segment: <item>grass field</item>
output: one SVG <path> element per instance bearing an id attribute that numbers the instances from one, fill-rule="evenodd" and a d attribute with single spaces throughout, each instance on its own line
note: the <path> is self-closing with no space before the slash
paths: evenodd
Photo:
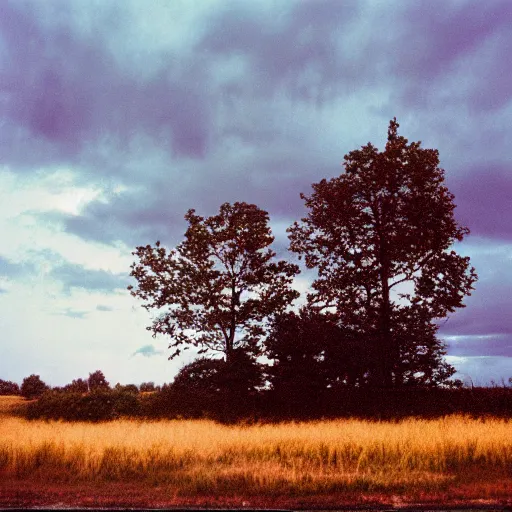
<path id="1" fill-rule="evenodd" d="M 13 398 L 0 397 L 0 474 L 4 479 L 33 485 L 99 487 L 113 485 L 144 486 L 162 490 L 182 504 L 196 497 L 213 496 L 245 500 L 278 499 L 305 500 L 309 503 L 323 503 L 328 496 L 346 497 L 360 502 L 372 496 L 420 501 L 438 496 L 466 499 L 508 500 L 512 494 L 512 420 L 478 419 L 456 416 L 431 421 L 411 419 L 395 423 L 345 420 L 273 424 L 225 426 L 209 421 L 174 420 L 149 422 L 123 419 L 100 424 L 27 421 L 8 414 L 17 401 Z"/>

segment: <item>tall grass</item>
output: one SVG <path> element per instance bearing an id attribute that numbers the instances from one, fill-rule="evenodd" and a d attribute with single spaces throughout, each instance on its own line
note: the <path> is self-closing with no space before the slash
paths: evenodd
<path id="1" fill-rule="evenodd" d="M 11 395 L 13 396 L 6 395 L 8 396 L 0 396 L 0 417 L 10 416 L 14 414 L 18 410 L 26 408 L 26 407 L 29 402 L 24 399 L 20 396 Z"/>
<path id="2" fill-rule="evenodd" d="M 352 420 L 320 421 L 316 422 L 226 426 L 205 420 L 183 420 L 139 421 L 122 419 L 99 424 L 32 421 L 11 417 L 0 418 L 0 472 L 5 476 L 53 481 L 138 481 L 153 485 L 168 484 L 181 494 L 215 493 L 258 494 L 290 493 L 297 495 L 350 491 L 399 491 L 405 489 L 431 490 L 440 489 L 473 470 L 502 474 L 510 473 L 512 466 L 512 421 L 495 419 L 477 420 L 459 415 L 436 420 L 407 420 L 395 423 Z"/>

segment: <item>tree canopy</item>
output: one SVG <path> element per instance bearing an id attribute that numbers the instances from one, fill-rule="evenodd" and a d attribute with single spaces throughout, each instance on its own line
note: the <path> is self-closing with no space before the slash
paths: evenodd
<path id="1" fill-rule="evenodd" d="M 463 297 L 469 294 L 477 274 L 469 265 L 469 258 L 460 256 L 450 249 L 453 243 L 462 240 L 469 230 L 458 225 L 454 217 L 454 197 L 444 185 L 444 172 L 439 166 L 438 150 L 421 148 L 421 142 L 410 142 L 398 133 L 398 124 L 394 118 L 390 123 L 385 150 L 381 152 L 370 143 L 345 155 L 345 173 L 328 181 L 324 179 L 313 185 L 313 194 L 309 197 L 301 194 L 309 211 L 307 216 L 289 228 L 290 249 L 304 259 L 308 268 L 317 268 L 318 276 L 308 297 L 309 306 L 320 311 L 334 311 L 340 324 L 361 333 L 361 342 L 373 347 L 369 376 L 373 383 L 383 386 L 400 385 L 419 377 L 425 381 L 444 378 L 453 371 L 442 362 L 443 345 L 435 336 L 436 326 L 432 322 L 463 306 Z"/>
<path id="2" fill-rule="evenodd" d="M 222 353 L 229 362 L 238 348 L 256 356 L 261 338 L 265 332 L 265 324 L 272 316 L 285 310 L 299 294 L 291 286 L 293 278 L 298 272 L 298 266 L 284 261 L 275 261 L 276 253 L 269 248 L 274 239 L 268 224 L 268 213 L 252 204 L 238 202 L 221 204 L 219 214 L 205 218 L 197 215 L 192 208 L 184 217 L 189 225 L 185 235 L 185 240 L 172 250 L 166 250 L 158 240 L 154 246 L 139 246 L 133 254 L 140 259 L 132 265 L 131 275 L 138 281 L 138 288 L 129 287 L 133 296 L 142 299 L 147 310 L 157 309 L 161 313 L 149 328 L 154 334 L 170 335 L 171 360 L 187 348 L 196 347 L 199 352 Z"/>
<path id="3" fill-rule="evenodd" d="M 88 381 L 87 380 L 89 390 L 92 391 L 102 390 L 106 390 L 110 389 L 109 383 L 106 379 L 102 371 L 98 370 L 89 374 Z"/>
<path id="4" fill-rule="evenodd" d="M 50 389 L 48 385 L 42 381 L 39 375 L 33 374 L 25 378 L 24 377 L 20 390 L 20 394 L 27 399 L 31 399 L 36 398 L 40 396 L 46 391 Z"/>

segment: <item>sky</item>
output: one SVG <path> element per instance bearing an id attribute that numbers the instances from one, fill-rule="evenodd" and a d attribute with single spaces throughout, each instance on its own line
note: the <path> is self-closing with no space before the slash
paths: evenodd
<path id="1" fill-rule="evenodd" d="M 168 382 L 193 355 L 169 361 L 168 339 L 155 338 L 146 329 L 153 318 L 125 288 L 135 282 L 129 275 L 135 247 L 160 241 L 170 249 L 184 239 L 186 210 L 194 207 L 201 216 L 215 215 L 223 202 L 246 201 L 269 212 L 278 257 L 297 261 L 287 250 L 286 228 L 307 213 L 299 193 L 310 194 L 312 184 L 342 174 L 343 155 L 370 142 L 383 150 L 390 118 L 397 117 L 400 134 L 426 148 L 438 148 L 448 187 L 455 195 L 455 218 L 472 233 L 453 249 L 470 258 L 479 276 L 472 295 L 465 299 L 466 307 L 449 316 L 438 333 L 448 344 L 448 357 L 463 381 L 483 384 L 512 377 L 512 161 L 510 150 L 512 111 L 512 73 L 508 65 L 512 51 L 512 3 L 508 0 L 262 0 L 255 2 L 236 0 L 168 1 L 158 0 L 2 0 L 0 10 L 0 378 L 19 382 L 34 372 L 54 387 L 101 369 L 110 383 Z M 301 274 L 294 284 L 304 294 L 310 277 Z"/>

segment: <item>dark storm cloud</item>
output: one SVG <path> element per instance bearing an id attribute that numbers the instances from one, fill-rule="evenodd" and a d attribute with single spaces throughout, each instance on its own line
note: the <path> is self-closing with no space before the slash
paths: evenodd
<path id="1" fill-rule="evenodd" d="M 66 159 L 78 150 L 83 139 L 93 123 L 94 105 L 98 100 L 99 89 L 93 80 L 99 80 L 110 66 L 104 53 L 94 46 L 81 43 L 65 25 L 50 27 L 41 26 L 29 3 L 22 2 L 14 3 L 3 2 L 1 6 L 0 29 L 4 60 L 7 64 L 2 75 L 2 94 L 4 101 L 3 117 L 7 122 L 2 134 L 11 135 L 3 139 L 5 149 L 11 148 L 10 156 L 14 160 L 18 159 L 32 163 L 44 163 L 45 159 Z M 30 146 L 39 150 L 37 156 L 27 151 Z M 34 155 L 40 160 L 34 161 Z"/>
<path id="2" fill-rule="evenodd" d="M 480 283 L 476 285 L 472 297 L 465 299 L 467 307 L 453 314 L 446 323 L 441 326 L 440 332 L 444 335 L 466 335 L 470 336 L 479 335 L 512 335 L 512 321 L 510 314 L 512 303 L 510 296 L 510 279 L 504 279 L 509 283 L 501 283 L 499 276 L 486 284 Z M 504 266 L 499 266 L 503 273 Z"/>
<path id="3" fill-rule="evenodd" d="M 419 8 L 362 9 L 362 3 L 327 0 L 281 4 L 225 2 L 203 18 L 203 33 L 178 50 L 162 46 L 150 53 L 146 42 L 137 38 L 134 12 L 119 2 L 87 8 L 76 2 L 49 2 L 50 10 L 30 2 L 1 3 L 0 31 L 6 65 L 2 74 L 4 115 L 3 152 L 10 164 L 75 163 L 86 179 L 117 177 L 128 184 L 138 184 L 137 198 L 128 194 L 106 204 L 92 202 L 81 216 L 61 218 L 67 230 L 85 238 L 107 242 L 120 239 L 131 245 L 163 235 L 175 239 L 183 233 L 183 214 L 192 206 L 212 215 L 223 201 L 250 201 L 292 222 L 302 210 L 299 192 L 308 192 L 311 183 L 342 172 L 338 164 L 347 147 L 324 148 L 318 141 L 321 117 L 315 109 L 301 115 L 300 104 L 328 107 L 335 99 L 383 85 L 396 84 L 398 96 L 412 85 L 426 88 L 424 79 L 437 80 L 462 56 L 472 52 L 503 27 L 509 13 L 505 2 L 494 2 L 489 8 L 473 2 L 459 8 Z M 158 163 L 149 158 L 138 166 L 133 164 L 143 153 L 149 154 L 164 150 Z M 374 28 L 393 21 L 394 36 Z M 82 30 L 87 13 L 92 16 L 94 31 Z M 134 54 L 131 66 L 121 59 L 122 52 Z M 112 43 L 119 34 L 126 36 L 123 48 Z M 368 26 L 362 25 L 363 17 L 369 18 Z M 455 21 L 465 20 L 453 31 Z M 279 94 L 290 101 L 278 102 Z"/>
<path id="4" fill-rule="evenodd" d="M 464 253 L 473 252 L 471 263 L 476 269 L 479 277 L 471 296 L 464 299 L 466 307 L 450 315 L 448 319 L 440 322 L 440 336 L 447 337 L 450 355 L 474 356 L 479 355 L 507 355 L 512 357 L 512 317 L 509 313 L 512 309 L 512 296 L 509 292 L 512 288 L 512 275 L 510 271 L 511 259 L 511 245 L 505 245 L 493 247 L 486 239 L 475 239 L 472 243 L 473 251 L 466 249 Z"/>
<path id="5" fill-rule="evenodd" d="M 455 356 L 472 357 L 485 355 L 490 356 L 512 357 L 512 334 L 506 335 L 467 336 L 460 338 L 448 338 L 447 342 L 449 354 Z"/>
<path id="6" fill-rule="evenodd" d="M 115 199 L 107 204 L 100 201 L 92 201 L 79 216 L 57 213 L 50 214 L 51 218 L 61 224 L 66 231 L 77 235 L 84 240 L 97 241 L 108 244 L 120 240 L 132 247 L 149 243 L 153 243 L 157 240 L 176 242 L 185 231 L 186 225 L 183 218 L 187 210 L 193 206 L 192 202 L 185 197 L 174 199 L 171 193 L 169 198 L 160 195 L 155 190 L 155 194 L 139 193 L 136 197 L 129 194 Z M 43 220 L 49 214 L 44 214 L 39 217 Z"/>
<path id="7" fill-rule="evenodd" d="M 106 15 L 98 15 L 94 33 L 80 33 L 74 20 L 79 3 L 53 3 L 59 7 L 57 21 L 41 22 L 31 3 L 2 3 L 3 23 L 0 27 L 6 62 L 4 77 L 4 148 L 13 163 L 44 164 L 45 161 L 78 162 L 86 168 L 89 156 L 82 153 L 104 138 L 126 150 L 135 134 L 145 133 L 174 156 L 204 157 L 215 141 L 218 119 L 212 117 L 212 107 L 218 108 L 227 98 L 231 84 L 214 84 L 219 75 L 212 53 L 223 53 L 226 45 L 232 44 L 229 52 L 253 48 L 248 75 L 236 80 L 233 87 L 240 89 L 242 99 L 252 97 L 255 84 L 273 95 L 275 91 L 274 77 L 286 87 L 291 87 L 301 96 L 302 89 L 312 87 L 324 94 L 329 88 L 325 80 L 339 68 L 335 64 L 336 40 L 331 31 L 341 29 L 356 14 L 355 3 L 330 2 L 294 3 L 290 13 L 286 13 L 284 26 L 265 32 L 257 22 L 272 21 L 273 13 L 263 2 L 256 20 L 237 3 L 228 3 L 202 42 L 194 48 L 185 67 L 177 65 L 180 56 L 169 50 L 147 56 L 148 61 L 167 62 L 159 71 L 147 76 L 138 69 L 123 68 L 108 49 L 108 36 L 131 22 L 125 18 L 121 4 L 112 1 Z M 310 74 L 309 64 L 313 67 L 313 75 L 320 77 L 320 83 L 292 83 L 305 65 Z M 106 166 L 96 172 L 117 172 L 112 162 L 104 162 Z M 258 146 L 257 126 L 246 134 Z M 243 135 L 243 128 L 235 122 L 232 129 Z M 271 129 L 267 128 L 267 140 L 273 137 Z M 231 112 L 245 117 L 247 112 Z M 280 114 L 269 110 L 270 117 Z M 305 99 L 314 93 L 305 91 Z M 216 136 L 225 134 L 222 129 Z"/>
<path id="8" fill-rule="evenodd" d="M 393 99 L 410 110 L 444 103 L 455 98 L 463 102 L 468 94 L 473 109 L 485 110 L 503 105 L 511 96 L 510 77 L 502 63 L 512 47 L 512 36 L 508 28 L 512 19 L 512 7 L 508 0 L 498 0 L 493 2 L 468 2 L 460 5 L 448 2 L 389 4 L 380 9 L 370 3 L 364 8 L 365 3 L 331 1 L 289 3 L 290 9 L 266 9 L 263 2 L 261 10 L 247 8 L 246 4 L 238 3 L 218 12 L 208 24 L 209 28 L 199 48 L 215 59 L 221 56 L 243 56 L 248 60 L 250 72 L 245 81 L 229 82 L 225 94 L 237 96 L 249 88 L 253 94 L 273 96 L 282 88 L 290 97 L 304 101 L 325 102 L 353 92 L 385 85 L 393 87 Z M 461 61 L 472 67 L 464 70 L 469 81 L 456 87 L 445 80 L 458 74 Z M 381 27 L 394 27 L 387 31 Z"/>
<path id="9" fill-rule="evenodd" d="M 450 180 L 451 185 L 450 189 L 455 194 L 457 207 L 456 215 L 460 222 L 469 226 L 473 235 L 512 241 L 512 162 L 506 166 L 500 163 L 493 163 L 489 162 L 469 171 L 464 176 L 460 175 Z"/>
<path id="10" fill-rule="evenodd" d="M 263 2 L 252 5 L 236 2 L 226 2 L 206 19 L 204 37 L 188 47 L 187 66 L 178 65 L 181 56 L 169 48 L 146 55 L 146 61 L 155 64 L 157 71 L 148 75 L 138 68 L 122 66 L 111 48 L 109 34 L 125 33 L 136 38 L 137 34 L 127 29 L 132 21 L 120 2 L 109 2 L 107 7 L 90 8 L 96 23 L 94 33 L 80 32 L 76 20 L 85 10 L 76 2 L 51 2 L 56 20 L 42 18 L 31 2 L 2 3 L 1 29 L 6 65 L 3 77 L 5 115 L 5 149 L 13 159 L 34 158 L 34 151 L 25 151 L 29 146 L 37 151 L 39 159 L 78 160 L 84 145 L 106 137 L 126 147 L 135 133 L 146 133 L 175 156 L 204 157 L 225 131 L 219 129 L 218 108 L 241 97 L 247 102 L 256 95 L 272 97 L 281 90 L 296 101 L 327 101 L 350 92 L 384 83 L 393 84 L 396 76 L 424 87 L 425 77 L 435 78 L 461 56 L 472 51 L 508 21 L 510 8 L 506 2 L 495 2 L 490 6 L 470 3 L 457 9 L 413 6 L 404 11 L 393 7 L 380 11 L 372 19 L 372 10 L 361 11 L 359 2 L 326 1 L 294 2 L 278 7 Z M 239 55 L 247 59 L 243 75 L 227 80 L 221 67 L 226 57 Z M 385 38 L 387 32 L 372 29 L 371 25 L 392 22 L 398 36 Z M 243 134 L 239 117 L 247 114 L 228 109 L 228 114 L 236 114 L 234 129 Z M 125 44 L 138 52 L 144 52 L 144 42 L 129 41 Z M 268 118 L 284 114 L 267 104 Z M 357 29 L 363 15 L 370 18 L 370 26 Z M 258 135 L 252 130 L 247 135 L 258 146 Z M 342 39 L 347 32 L 354 37 Z"/>
<path id="11" fill-rule="evenodd" d="M 65 292 L 69 293 L 72 288 L 79 288 L 106 293 L 110 293 L 120 289 L 126 289 L 128 282 L 127 274 L 116 274 L 102 270 L 89 270 L 79 265 L 68 263 L 64 263 L 52 269 L 49 276 L 63 283 Z"/>
<path id="12" fill-rule="evenodd" d="M 512 36 L 509 29 L 512 18 L 512 5 L 506 0 L 496 0 L 491 2 L 470 1 L 461 4 L 447 2 L 409 3 L 404 11 L 396 11 L 392 8 L 384 15 L 383 24 L 392 23 L 395 29 L 392 37 L 376 35 L 382 44 L 375 46 L 374 59 L 382 58 L 389 67 L 390 75 L 396 76 L 396 97 L 407 109 L 436 108 L 450 107 L 455 102 L 474 113 L 502 107 L 512 96 L 511 77 L 502 63 L 512 48 Z"/>
<path id="13" fill-rule="evenodd" d="M 487 40 L 502 29 L 508 30 L 512 17 L 512 9 L 509 0 L 499 0 L 492 2 L 468 2 L 458 5 L 448 2 L 443 2 L 443 8 L 440 10 L 440 2 L 414 3 L 409 4 L 398 28 L 401 38 L 408 41 L 408 45 L 402 49 L 402 58 L 394 61 L 395 71 L 408 74 L 414 77 L 420 76 L 432 78 L 448 71 L 451 66 L 458 63 L 463 57 L 472 52 Z"/>
<path id="14" fill-rule="evenodd" d="M 375 124 L 384 137 L 388 118 L 403 115 L 404 127 L 412 124 L 421 139 L 429 138 L 442 146 L 441 158 L 450 161 L 448 184 L 456 195 L 457 217 L 478 236 L 510 240 L 511 188 L 508 148 L 508 122 L 493 116 L 493 109 L 510 99 L 512 76 L 504 65 L 512 48 L 512 8 L 509 0 L 396 4 L 377 7 L 368 2 L 313 1 L 279 2 L 224 2 L 204 15 L 180 48 L 162 45 L 153 48 L 137 34 L 136 11 L 116 1 L 90 6 L 77 2 L 4 2 L 0 4 L 0 55 L 3 65 L 0 104 L 4 121 L 0 146 L 6 162 L 18 171 L 21 165 L 72 164 L 86 182 L 121 181 L 129 190 L 109 198 L 109 202 L 93 201 L 78 216 L 50 213 L 67 230 L 83 238 L 110 243 L 119 239 L 131 246 L 156 242 L 157 238 L 172 246 L 181 240 L 186 227 L 183 216 L 190 207 L 205 216 L 215 214 L 222 202 L 244 201 L 257 204 L 282 224 L 289 224 L 306 214 L 299 192 L 311 194 L 311 183 L 340 174 L 343 154 L 367 142 L 366 136 L 353 134 L 359 125 Z M 468 335 L 489 334 L 489 326 L 508 332 L 504 305 L 489 311 L 477 302 L 469 303 L 481 312 L 460 325 Z M 68 288 L 90 281 L 92 289 L 114 289 L 121 278 L 70 267 L 59 270 Z M 339 140 L 325 127 L 331 108 L 341 127 Z M 493 303 L 492 289 L 479 284 L 478 295 Z M 286 239 L 279 239 L 279 254 L 285 256 Z M 82 30 L 88 13 L 94 30 Z M 464 161 L 479 160 L 478 166 L 465 167 Z M 498 261 L 498 268 L 505 272 L 506 261 Z M 349 109 L 352 100 L 358 108 Z"/>
<path id="15" fill-rule="evenodd" d="M 108 16 L 98 17 L 96 30 L 90 34 L 79 33 L 72 17 L 81 13 L 77 2 L 52 3 L 59 7 L 55 22 L 36 15 L 42 8 L 29 2 L 3 2 L 0 8 L 0 41 L 4 65 L 1 90 L 3 126 L 2 134 L 3 148 L 11 163 L 30 165 L 58 162 L 76 162 L 87 143 L 108 136 L 127 144 L 134 133 L 141 131 L 155 138 L 177 155 L 202 156 L 206 150 L 207 142 L 208 109 L 204 92 L 195 85 L 204 82 L 200 69 L 192 66 L 179 73 L 173 67 L 174 55 L 165 55 L 169 62 L 168 69 L 146 79 L 142 78 L 136 69 L 126 70 L 121 67 L 112 53 L 106 50 L 109 32 L 117 30 L 119 24 L 125 23 L 122 4 L 114 2 L 106 9 Z"/>
<path id="16" fill-rule="evenodd" d="M 337 95 L 347 82 L 351 82 L 356 66 L 339 51 L 339 38 L 346 26 L 353 22 L 359 11 L 357 1 L 318 0 L 314 2 L 291 2 L 287 4 L 288 10 L 282 7 L 275 12 L 262 2 L 261 10 L 243 3 L 231 2 L 209 21 L 209 29 L 199 47 L 201 51 L 217 56 L 241 55 L 249 59 L 251 73 L 246 83 L 229 84 L 226 94 L 236 93 L 250 88 L 256 95 L 274 96 L 277 87 L 285 87 L 292 98 L 309 101 L 322 101 Z"/>

